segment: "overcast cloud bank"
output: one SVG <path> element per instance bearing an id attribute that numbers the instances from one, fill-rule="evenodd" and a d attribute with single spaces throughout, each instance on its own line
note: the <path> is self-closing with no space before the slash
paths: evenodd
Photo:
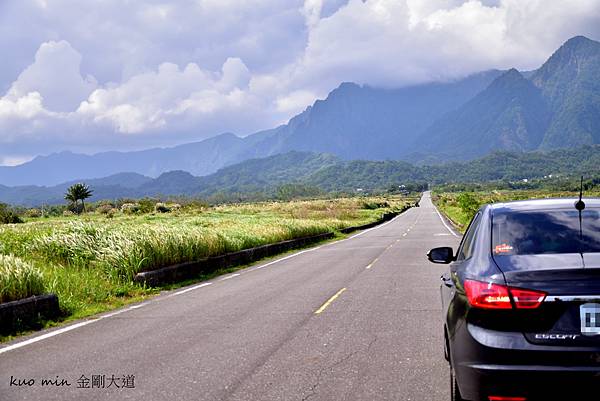
<path id="1" fill-rule="evenodd" d="M 600 0 L 530 0 L 470 1 L 448 0 L 314 0 L 282 2 L 278 0 L 207 0 L 171 2 L 124 3 L 120 1 L 8 1 L 0 3 L 0 50 L 6 63 L 0 73 L 0 164 L 13 164 L 37 154 L 66 149 L 88 152 L 175 144 L 228 132 L 244 135 L 281 124 L 344 81 L 389 88 L 440 80 L 446 81 L 491 68 L 535 69 L 570 36 L 581 35 L 600 39 Z"/>

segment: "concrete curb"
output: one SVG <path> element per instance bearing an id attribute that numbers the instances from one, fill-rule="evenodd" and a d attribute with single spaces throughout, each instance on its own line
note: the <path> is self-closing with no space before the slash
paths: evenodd
<path id="1" fill-rule="evenodd" d="M 6 334 L 22 328 L 32 327 L 39 319 L 49 319 L 58 316 L 60 313 L 58 298 L 55 294 L 46 294 L 44 295 L 34 296 L 19 300 L 0 304 L 0 332 Z"/>
<path id="2" fill-rule="evenodd" d="M 374 222 L 359 226 L 350 227 L 343 229 L 339 230 L 340 232 L 345 234 L 360 230 L 372 228 L 378 225 L 388 221 L 403 213 L 407 210 L 413 207 L 418 207 L 419 200 L 413 205 L 407 205 L 403 207 L 400 211 L 388 212 L 383 214 L 380 219 Z"/>
<path id="3" fill-rule="evenodd" d="M 336 235 L 332 232 L 265 245 L 240 251 L 219 256 L 211 257 L 192 262 L 188 262 L 148 271 L 138 273 L 134 278 L 134 282 L 151 286 L 157 286 L 181 281 L 194 278 L 221 269 L 248 264 L 270 256 L 274 256 L 290 250 L 332 238 Z M 407 206 L 400 211 L 385 213 L 380 219 L 374 222 L 359 226 L 349 227 L 339 231 L 343 233 L 348 233 L 360 230 L 371 228 L 388 221 L 410 208 L 412 206 Z"/>
<path id="4" fill-rule="evenodd" d="M 289 250 L 325 240 L 334 237 L 334 233 L 330 232 L 321 234 L 265 245 L 219 256 L 211 257 L 192 262 L 187 262 L 158 269 L 139 273 L 134 278 L 134 282 L 154 286 L 176 282 L 196 277 L 200 275 L 210 273 L 220 269 L 247 264 L 269 256 L 273 256 Z"/>
<path id="5" fill-rule="evenodd" d="M 390 212 L 383 214 L 381 218 L 375 222 L 369 223 L 359 226 L 349 227 L 338 230 L 342 233 L 347 234 L 355 231 L 367 229 L 372 228 L 378 225 L 388 221 L 392 219 L 409 208 L 408 207 L 398 212 Z"/>

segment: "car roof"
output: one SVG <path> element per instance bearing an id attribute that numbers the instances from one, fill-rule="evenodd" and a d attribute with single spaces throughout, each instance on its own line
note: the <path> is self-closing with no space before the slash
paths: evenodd
<path id="1" fill-rule="evenodd" d="M 489 207 L 494 212 L 499 212 L 535 210 L 562 209 L 571 209 L 575 210 L 574 204 L 578 201 L 578 198 L 550 198 L 546 199 L 535 199 L 514 201 L 490 204 Z M 600 208 L 600 198 L 582 198 L 588 208 Z"/>

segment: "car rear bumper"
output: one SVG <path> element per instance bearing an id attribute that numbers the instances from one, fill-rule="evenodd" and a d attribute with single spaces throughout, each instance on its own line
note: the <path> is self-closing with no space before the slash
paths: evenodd
<path id="1" fill-rule="evenodd" d="M 463 365 L 456 367 L 457 375 L 460 375 L 461 393 L 465 399 L 474 400 L 483 400 L 487 401 L 489 396 L 523 397 L 527 400 L 554 400 L 595 399 L 599 396 L 600 388 L 600 368 L 580 367 L 544 366 L 536 365 Z M 466 383 L 476 383 L 478 386 L 470 386 Z"/>
<path id="2" fill-rule="evenodd" d="M 488 396 L 524 397 L 528 400 L 549 399 L 565 400 L 572 399 L 600 399 L 600 348 L 551 346 L 542 346 L 529 343 L 521 333 L 508 333 L 494 331 L 467 324 L 456 333 L 452 348 L 452 360 L 461 394 L 466 400 L 488 400 Z"/>

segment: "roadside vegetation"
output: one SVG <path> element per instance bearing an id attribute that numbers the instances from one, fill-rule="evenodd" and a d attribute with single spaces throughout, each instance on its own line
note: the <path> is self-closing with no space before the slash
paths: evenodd
<path id="1" fill-rule="evenodd" d="M 133 283 L 133 277 L 139 272 L 223 254 L 266 244 L 338 230 L 375 221 L 385 212 L 402 209 L 407 203 L 416 201 L 415 197 L 390 196 L 386 197 L 364 197 L 208 206 L 200 202 L 178 203 L 127 200 L 113 203 L 109 202 L 87 205 L 87 213 L 79 206 L 81 214 L 68 213 L 55 217 L 44 217 L 33 210 L 19 218 L 25 223 L 0 225 L 0 297 L 3 302 L 43 293 L 54 293 L 58 295 L 63 318 L 79 318 L 143 298 L 158 291 Z"/>
<path id="2" fill-rule="evenodd" d="M 567 190 L 493 190 L 465 191 L 451 187 L 439 188 L 433 191 L 433 195 L 432 199 L 435 204 L 454 224 L 461 232 L 465 231 L 470 221 L 480 207 L 485 204 L 529 199 L 552 198 L 579 197 L 579 189 L 574 184 Z M 584 185 L 584 197 L 600 197 L 600 186 L 592 185 Z"/>
<path id="3" fill-rule="evenodd" d="M 12 255 L 4 255 L 0 254 L 0 303 L 12 301 L 44 293 L 45 289 L 45 284 L 41 272 L 30 263 Z"/>

